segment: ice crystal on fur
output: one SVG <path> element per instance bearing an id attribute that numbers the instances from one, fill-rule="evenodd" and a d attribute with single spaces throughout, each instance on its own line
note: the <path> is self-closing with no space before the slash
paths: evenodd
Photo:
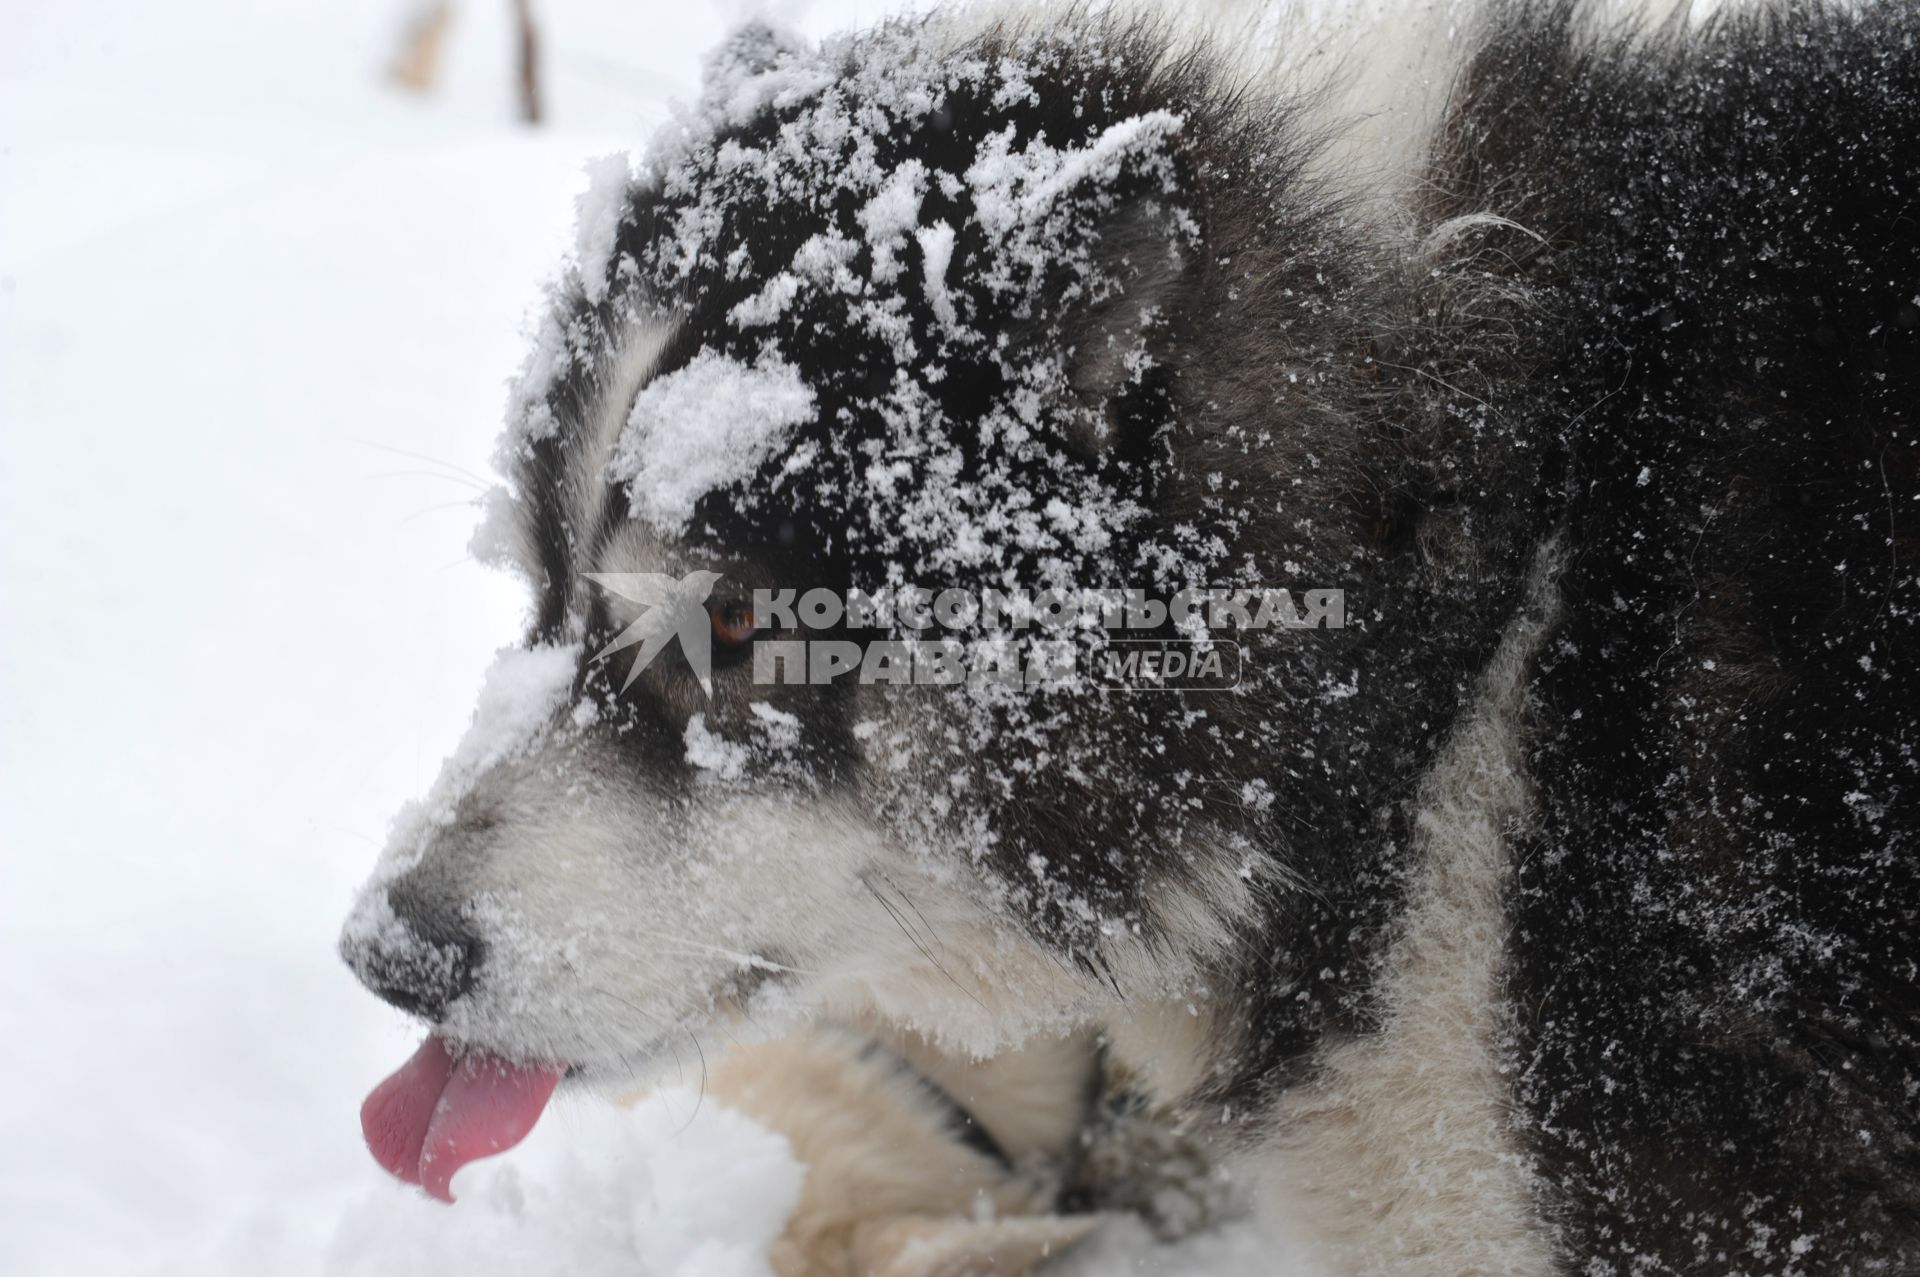
<path id="1" fill-rule="evenodd" d="M 897 576 L 983 569 L 1036 584 L 1117 572 L 1118 563 L 1063 553 L 1023 473 L 1035 466 L 1086 472 L 1043 415 L 1066 388 L 1065 357 L 1041 330 L 1017 347 L 1006 342 L 1007 322 L 1033 317 L 1032 300 L 1048 287 L 1091 299 L 1116 290 L 1112 264 L 1098 260 L 1096 223 L 1124 197 L 1171 190 L 1168 143 L 1181 121 L 1167 110 L 1128 117 L 1075 138 L 1014 140 L 1014 128 L 954 135 L 954 155 L 939 166 L 900 154 L 923 129 L 938 132 L 960 98 L 999 100 L 1005 86 L 1060 58 L 1041 41 L 1009 58 L 939 58 L 908 32 L 885 32 L 813 51 L 748 36 L 703 103 L 648 159 L 664 234 L 634 247 L 653 295 L 726 295 L 758 275 L 764 280 L 726 310 L 739 334 L 716 334 L 719 347 L 812 368 L 816 395 L 838 438 L 803 492 L 858 519 L 849 533 Z M 1070 490 L 1080 523 L 1123 528 L 1139 513 L 1088 474 Z M 767 193 L 790 200 L 791 224 L 769 238 L 756 232 Z M 754 504 L 795 499 L 796 485 L 748 484 L 734 499 Z M 963 386 L 970 396 L 996 382 L 1001 389 L 960 416 L 946 388 Z M 746 246 L 763 238 L 790 245 L 776 260 L 749 260 Z M 715 457 L 737 451 L 719 434 L 705 441 Z M 825 342 L 842 348 L 833 361 L 847 372 L 826 373 Z M 934 307 L 940 332 L 915 316 L 922 304 Z"/>
<path id="2" fill-rule="evenodd" d="M 589 301 L 597 303 L 605 299 L 618 225 L 625 208 L 631 174 L 631 160 L 625 153 L 615 153 L 587 164 L 588 189 L 576 199 L 576 264 L 584 294 Z"/>
<path id="3" fill-rule="evenodd" d="M 813 415 L 813 394 L 791 364 L 766 353 L 750 365 L 714 352 L 703 352 L 686 366 L 656 379 L 638 396 L 609 466 L 609 477 L 626 484 L 634 512 L 668 535 L 683 531 L 700 498 L 754 473 L 777 448 L 789 430 Z"/>
<path id="4" fill-rule="evenodd" d="M 578 644 L 502 649 L 486 674 L 468 729 L 444 764 L 430 794 L 397 817 L 391 843 L 417 853 L 433 827 L 453 823 L 460 802 L 482 776 L 508 759 L 532 746 L 545 730 L 554 711 L 562 704 L 582 654 Z"/>

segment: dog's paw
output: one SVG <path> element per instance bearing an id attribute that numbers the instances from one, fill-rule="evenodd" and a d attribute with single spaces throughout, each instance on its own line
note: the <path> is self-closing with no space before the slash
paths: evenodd
<path id="1" fill-rule="evenodd" d="M 1015 1277 L 1086 1236 L 1099 1217 L 1057 1214 L 1058 1179 L 1023 1163 L 1018 1169 L 955 1122 L 955 1110 L 915 1068 L 862 1034 L 812 1029 L 784 1039 L 737 1048 L 716 1064 L 707 1083 L 710 1096 L 786 1136 L 806 1171 L 800 1197 L 769 1257 L 779 1277 Z"/>
<path id="2" fill-rule="evenodd" d="M 949 1218 L 909 1217 L 868 1221 L 856 1227 L 850 1240 L 849 1255 L 852 1277 L 1021 1277 L 1040 1263 L 1079 1242 L 1099 1224 L 1098 1215 L 1009 1217 L 983 1221 Z"/>

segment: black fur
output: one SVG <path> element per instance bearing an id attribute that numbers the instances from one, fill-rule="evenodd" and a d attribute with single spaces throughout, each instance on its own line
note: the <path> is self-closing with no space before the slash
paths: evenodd
<path id="1" fill-rule="evenodd" d="M 1920 995 L 1916 995 L 1920 451 L 1920 6 L 1881 0 L 1846 9 L 1803 3 L 1666 34 L 1582 32 L 1574 4 L 1512 5 L 1487 19 L 1440 131 L 1408 234 L 1386 234 L 1323 168 L 1310 103 L 1237 83 L 1151 26 L 1077 17 L 1058 29 L 992 31 L 967 52 L 985 69 L 874 131 L 876 164 L 962 171 L 995 133 L 1070 146 L 1154 110 L 1182 117 L 1164 169 L 1130 168 L 1068 218 L 1067 255 L 1000 291 L 965 276 L 952 284 L 975 328 L 1013 350 L 943 339 L 910 244 L 897 296 L 912 355 L 854 324 L 844 297 L 808 294 L 771 326 L 746 333 L 726 318 L 814 233 L 851 224 L 858 204 L 835 183 L 851 153 L 765 186 L 726 167 L 722 148 L 771 151 L 805 102 L 720 126 L 633 189 L 602 303 L 564 302 L 574 360 L 546 403 L 562 424 L 588 412 L 627 312 L 671 305 L 681 325 L 661 372 L 712 349 L 751 361 L 771 340 L 817 393 L 813 467 L 783 478 L 779 463 L 701 503 L 681 554 L 785 586 L 875 584 L 893 567 L 927 585 L 1021 584 L 1069 570 L 1083 586 L 1269 583 L 1343 586 L 1354 625 L 1341 633 L 1250 637 L 1244 693 L 1109 699 L 1100 715 L 1042 696 L 1016 712 L 955 702 L 940 752 L 869 796 L 916 843 L 965 846 L 1033 932 L 1098 971 L 1106 926 L 1176 948 L 1147 903 L 1155 890 L 1242 856 L 1272 861 L 1276 884 L 1211 991 L 1244 1032 L 1223 1045 L 1194 1101 L 1258 1112 L 1307 1069 L 1328 1032 L 1369 1032 L 1376 967 L 1404 894 L 1409 800 L 1513 613 L 1539 546 L 1563 547 L 1564 620 L 1539 671 L 1535 765 L 1544 812 L 1513 882 L 1512 1067 L 1571 1272 L 1901 1272 L 1920 1262 Z M 925 390 L 969 483 L 1074 500 L 1096 491 L 1143 508 L 1099 554 L 1059 549 L 928 581 L 932 553 L 847 499 L 902 436 L 883 411 L 903 378 Z M 525 440 L 516 478 L 542 589 L 535 633 L 556 635 L 597 546 L 630 515 L 618 484 L 582 527 L 560 485 L 572 433 Z M 692 699 L 685 671 L 658 670 L 607 721 L 665 770 L 695 707 L 721 725 L 746 713 L 743 671 L 723 671 L 713 706 Z M 1070 387 L 1018 449 L 967 432 L 1010 392 L 1010 365 L 1062 351 Z M 1092 361 L 1115 302 L 1153 290 L 1148 375 L 1108 386 Z M 833 93 L 886 116 L 869 74 L 916 39 L 897 28 L 842 48 Z M 871 786 L 847 765 L 854 714 L 809 716 L 821 783 Z M 930 194 L 920 217 L 960 227 L 956 263 L 991 256 L 965 191 Z M 679 259 L 677 219 L 705 199 L 719 209 L 710 243 L 747 251 Z M 727 56 L 777 68 L 791 51 L 757 32 Z M 1181 269 L 1150 284 L 1136 258 L 1171 252 Z M 1042 71 L 1013 93 L 1010 64 Z"/>
<path id="2" fill-rule="evenodd" d="M 1450 194 L 1547 234 L 1525 271 L 1564 328 L 1542 391 L 1567 448 L 1565 622 L 1539 675 L 1546 716 L 1534 760 L 1546 814 L 1515 882 L 1517 1049 L 1531 1129 L 1569 1213 L 1573 1251 L 1593 1272 L 1910 1272 L 1920 1253 L 1920 996 L 1914 943 L 1920 915 L 1920 575 L 1920 6 L 1880 3 L 1849 12 L 1800 6 L 1727 19 L 1698 34 L 1586 44 L 1568 36 L 1568 9 L 1517 12 L 1469 72 L 1451 125 Z"/>

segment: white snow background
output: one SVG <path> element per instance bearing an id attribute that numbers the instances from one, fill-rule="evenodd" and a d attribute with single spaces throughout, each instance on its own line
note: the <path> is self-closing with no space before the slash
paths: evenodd
<path id="1" fill-rule="evenodd" d="M 405 0 L 25 3 L 0 2 L 0 1047 L 0 1274 L 621 1274 L 625 1277 L 766 1277 L 765 1255 L 801 1175 L 780 1138 L 678 1090 L 624 1114 L 587 1101 L 559 1102 L 521 1150 L 463 1173 L 451 1211 L 385 1178 L 362 1146 L 356 1110 L 367 1089 L 409 1055 L 420 1031 L 360 989 L 334 955 L 336 930 L 398 807 L 425 790 L 464 726 L 484 668 L 520 623 L 520 589 L 467 558 L 477 495 L 543 282 L 574 241 L 574 203 L 592 158 L 645 146 L 672 98 L 694 96 L 700 56 L 749 8 L 648 0 L 544 0 L 549 126 L 533 131 L 514 122 L 508 4 L 460 4 L 436 94 L 413 98 L 385 82 Z M 1291 1261 L 1242 1227 L 1160 1248 L 1123 1223 L 1059 1268 L 1074 1274 L 1283 1274 Z M 901 0 L 787 0 L 772 15 L 813 36 L 897 10 Z"/>

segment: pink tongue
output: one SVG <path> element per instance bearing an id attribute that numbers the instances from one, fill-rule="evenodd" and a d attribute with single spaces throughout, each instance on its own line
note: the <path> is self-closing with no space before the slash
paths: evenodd
<path id="1" fill-rule="evenodd" d="M 378 1085 L 362 1104 L 361 1119 L 366 1142 L 375 1159 L 387 1171 L 407 1183 L 421 1184 L 420 1158 L 435 1111 L 453 1068 L 453 1060 L 444 1042 L 436 1036 L 429 1036 L 406 1064 Z"/>
<path id="2" fill-rule="evenodd" d="M 559 1065 L 518 1066 L 486 1053 L 470 1051 L 456 1059 L 442 1039 L 430 1035 L 410 1060 L 371 1092 L 360 1110 L 363 1129 L 370 1151 L 382 1167 L 406 1183 L 419 1184 L 441 1201 L 451 1202 L 450 1183 L 455 1173 L 470 1162 L 514 1147 L 533 1129 L 565 1069 Z"/>

